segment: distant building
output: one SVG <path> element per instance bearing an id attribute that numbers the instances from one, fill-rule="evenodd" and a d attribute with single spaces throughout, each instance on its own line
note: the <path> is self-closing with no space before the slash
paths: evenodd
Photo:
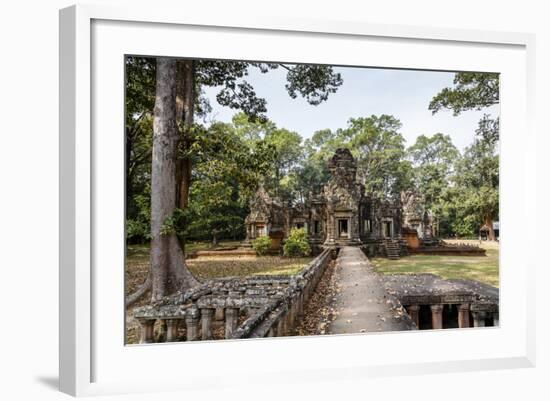
<path id="1" fill-rule="evenodd" d="M 481 240 L 487 240 L 489 237 L 489 228 L 485 224 L 480 228 L 479 232 L 479 236 Z M 498 240 L 499 238 L 499 227 L 500 225 L 498 221 L 497 222 L 493 222 L 493 223 L 492 227 L 495 235 L 495 239 Z"/>

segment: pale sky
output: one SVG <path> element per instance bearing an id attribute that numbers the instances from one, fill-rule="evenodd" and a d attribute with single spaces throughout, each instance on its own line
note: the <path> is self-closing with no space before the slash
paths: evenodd
<path id="1" fill-rule="evenodd" d="M 386 114 L 392 115 L 402 122 L 401 134 L 405 137 L 407 147 L 412 145 L 420 134 L 430 136 L 439 132 L 450 135 L 454 144 L 461 150 L 473 141 L 478 122 L 484 113 L 498 115 L 498 108 L 494 107 L 480 111 L 468 111 L 454 117 L 451 111 L 443 110 L 433 115 L 428 109 L 429 101 L 443 88 L 452 85 L 454 73 L 444 72 L 343 67 L 336 67 L 336 71 L 340 72 L 344 81 L 336 93 L 330 95 L 327 101 L 317 106 L 309 105 L 303 98 L 291 99 L 285 89 L 286 71 L 282 68 L 263 74 L 251 68 L 251 73 L 246 79 L 254 88 L 258 96 L 267 99 L 267 117 L 280 127 L 298 132 L 304 139 L 311 137 L 315 131 L 328 128 L 333 130 L 346 127 L 349 118 Z M 215 100 L 216 88 L 207 88 L 206 93 L 210 100 L 213 110 L 208 119 L 229 122 L 236 111 L 219 105 Z"/>

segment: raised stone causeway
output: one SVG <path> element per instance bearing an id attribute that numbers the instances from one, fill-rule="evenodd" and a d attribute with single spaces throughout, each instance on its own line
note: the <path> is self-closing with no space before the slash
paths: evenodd
<path id="1" fill-rule="evenodd" d="M 401 305 L 397 298 L 386 291 L 381 275 L 375 272 L 370 262 L 363 252 L 358 247 L 343 247 L 340 251 L 337 260 L 339 265 L 341 290 L 337 301 L 340 312 L 338 316 L 331 324 L 329 332 L 335 334 L 385 331 L 408 330 L 416 329 L 415 325 Z"/>
<path id="2" fill-rule="evenodd" d="M 334 249 L 325 249 L 299 274 L 293 277 L 261 276 L 245 279 L 224 279 L 210 280 L 185 293 L 167 297 L 157 304 L 134 308 L 134 316 L 140 323 L 140 343 L 149 343 L 159 341 L 208 340 L 213 338 L 212 329 L 214 324 L 223 325 L 225 339 L 232 339 L 293 335 L 296 324 L 302 316 L 304 305 L 309 299 L 328 265 L 337 253 Z M 162 327 L 166 327 L 164 335 L 155 336 L 154 329 L 157 320 L 161 321 Z M 185 324 L 185 338 L 178 338 L 178 328 Z"/>

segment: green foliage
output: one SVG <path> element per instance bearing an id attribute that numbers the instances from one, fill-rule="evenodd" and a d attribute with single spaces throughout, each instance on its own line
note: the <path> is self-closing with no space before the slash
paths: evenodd
<path id="1" fill-rule="evenodd" d="M 433 209 L 440 202 L 442 194 L 449 186 L 454 164 L 460 159 L 460 153 L 452 143 L 451 138 L 447 135 L 438 133 L 430 137 L 423 135 L 417 137 L 415 144 L 408 148 L 407 153 L 413 165 L 413 185 L 424 196 L 427 209 Z"/>
<path id="2" fill-rule="evenodd" d="M 293 228 L 289 236 L 286 240 L 283 247 L 285 256 L 292 257 L 307 256 L 311 253 L 311 249 L 307 239 L 307 234 L 305 228 Z"/>
<path id="3" fill-rule="evenodd" d="M 138 194 L 133 197 L 133 202 L 135 206 L 136 212 L 131 215 L 126 221 L 126 237 L 130 243 L 142 243 L 151 239 L 150 219 L 150 189 L 147 185 L 143 194 Z"/>
<path id="4" fill-rule="evenodd" d="M 411 185 L 411 164 L 405 157 L 405 140 L 399 132 L 401 125 L 400 121 L 389 115 L 374 116 L 350 119 L 346 128 L 334 131 L 324 130 L 316 132 L 310 140 L 306 141 L 305 148 L 310 155 L 310 161 L 325 161 L 331 157 L 337 148 L 348 147 L 358 162 L 358 177 L 365 186 L 366 193 L 381 196 L 397 197 L 402 190 L 408 189 Z M 323 171 L 316 164 L 312 164 L 312 170 Z"/>
<path id="5" fill-rule="evenodd" d="M 296 198 L 297 187 L 295 177 L 303 157 L 302 138 L 298 133 L 290 131 L 286 129 L 277 127 L 274 123 L 268 120 L 260 121 L 250 121 L 244 113 L 239 113 L 234 116 L 232 120 L 236 134 L 252 149 L 259 150 L 261 146 L 265 147 L 263 160 L 268 162 L 262 178 L 264 186 L 268 192 L 285 200 L 292 200 Z"/>
<path id="6" fill-rule="evenodd" d="M 451 185 L 439 192 L 440 200 L 432 206 L 440 217 L 444 229 L 451 231 L 461 236 L 477 236 L 481 224 L 492 224 L 493 220 L 498 218 L 499 210 L 499 159 L 498 152 L 499 130 L 499 118 L 492 118 L 487 114 L 480 120 L 473 144 L 466 148 L 463 155 L 454 165 L 454 171 Z M 499 103 L 499 74 L 493 73 L 456 73 L 453 88 L 445 88 L 432 99 L 429 108 L 434 113 L 444 109 L 451 109 L 455 116 L 466 110 L 479 110 Z"/>
<path id="7" fill-rule="evenodd" d="M 160 232 L 161 235 L 168 235 L 175 234 L 179 237 L 183 236 L 182 235 L 186 213 L 183 209 L 175 208 L 171 216 L 167 217 L 164 221 L 161 227 Z"/>
<path id="8" fill-rule="evenodd" d="M 202 239 L 211 238 L 214 243 L 222 237 L 241 238 L 244 233 L 244 219 L 248 213 L 248 204 L 259 183 L 271 167 L 275 157 L 273 147 L 261 139 L 254 142 L 246 141 L 238 132 L 233 124 L 213 123 L 208 129 L 196 128 L 194 142 L 189 152 L 194 161 L 194 166 L 188 211 L 188 222 L 185 233 L 187 238 Z"/>
<path id="9" fill-rule="evenodd" d="M 266 101 L 257 94 L 246 78 L 252 68 L 264 73 L 280 68 L 287 70 L 287 83 L 285 87 L 291 99 L 301 95 L 310 104 L 317 105 L 326 100 L 342 83 L 341 75 L 328 66 L 210 60 L 194 60 L 192 64 L 194 83 L 194 104 L 192 112 L 195 116 L 204 116 L 212 110 L 209 101 L 204 95 L 204 87 L 214 87 L 218 90 L 216 99 L 219 104 L 242 111 L 232 129 L 218 126 L 207 128 L 196 125 L 191 129 L 180 130 L 184 138 L 181 157 L 191 158 L 193 168 L 203 165 L 202 171 L 192 172 L 193 183 L 199 182 L 209 168 L 213 168 L 212 176 L 202 187 L 194 189 L 194 197 L 200 202 L 208 200 L 205 204 L 196 204 L 185 222 L 189 227 L 184 230 L 187 235 L 205 235 L 207 231 L 215 238 L 217 234 L 237 236 L 243 232 L 242 218 L 246 213 L 246 201 L 257 185 L 260 178 L 267 181 L 278 194 L 280 189 L 279 181 L 297 164 L 294 157 L 298 155 L 301 139 L 299 135 L 286 130 L 279 130 L 265 118 Z M 126 176 L 127 234 L 130 241 L 147 240 L 148 236 L 145 232 L 149 227 L 149 221 L 142 216 L 143 209 L 136 200 L 136 196 L 150 195 L 149 187 L 151 174 L 152 116 L 155 98 L 156 70 L 156 58 L 128 56 L 126 60 Z M 229 138 L 231 150 L 222 152 L 217 160 L 207 157 L 225 146 L 224 140 Z M 228 177 L 234 173 L 232 182 L 226 178 L 220 181 L 218 172 L 225 169 Z M 174 230 L 172 221 L 168 219 L 165 225 L 167 232 Z M 208 194 L 214 193 L 219 200 L 210 201 Z M 231 212 L 237 217 L 230 219 L 226 216 Z M 293 193 L 293 188 L 284 188 L 287 193 Z M 274 166 L 272 171 L 266 172 L 267 166 Z M 203 230 L 196 228 L 205 222 Z M 236 151 L 238 144 L 243 151 Z M 226 132 L 230 135 L 217 135 Z"/>
<path id="10" fill-rule="evenodd" d="M 334 72 L 332 66 L 306 65 L 297 65 L 278 63 L 268 63 L 246 62 L 211 60 L 198 60 L 196 64 L 196 80 L 199 87 L 205 86 L 220 87 L 216 99 L 219 104 L 244 112 L 251 121 L 265 121 L 266 103 L 265 99 L 258 97 L 252 86 L 245 79 L 251 68 L 256 68 L 263 74 L 275 69 L 284 68 L 287 72 L 287 82 L 285 87 L 290 97 L 294 99 L 299 95 L 303 97 L 312 105 L 317 105 L 328 99 L 329 94 L 336 92 L 343 82 L 341 75 Z"/>
<path id="11" fill-rule="evenodd" d="M 268 236 L 262 236 L 255 238 L 252 242 L 252 246 L 258 255 L 264 255 L 267 253 L 271 246 L 271 238 Z"/>
<path id="12" fill-rule="evenodd" d="M 462 72 L 455 75 L 453 88 L 445 88 L 434 97 L 430 103 L 429 108 L 434 114 L 442 109 L 449 109 L 453 111 L 454 115 L 458 115 L 463 111 L 475 109 L 480 110 L 486 107 L 499 103 L 499 73 L 482 73 Z"/>

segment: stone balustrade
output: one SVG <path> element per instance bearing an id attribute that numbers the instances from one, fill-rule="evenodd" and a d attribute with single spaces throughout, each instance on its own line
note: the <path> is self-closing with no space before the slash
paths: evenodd
<path id="1" fill-rule="evenodd" d="M 444 319 L 444 309 L 449 314 L 451 310 L 456 312 L 456 327 L 461 328 L 495 326 L 499 327 L 499 308 L 498 304 L 492 303 L 480 302 L 471 295 L 464 295 L 459 303 L 455 300 L 456 296 L 446 298 L 441 296 L 438 301 L 431 303 L 428 296 L 419 297 L 414 303 L 405 305 L 407 312 L 418 328 L 421 328 L 420 315 L 420 307 L 429 307 L 431 312 L 431 320 L 429 328 L 436 329 L 441 329 L 453 326 L 448 323 L 449 319 L 454 321 L 455 316 L 447 316 Z M 445 319 L 447 324 L 443 324 Z M 412 297 L 407 298 L 410 301 Z"/>
<path id="2" fill-rule="evenodd" d="M 292 335 L 295 326 L 303 314 L 303 310 L 329 263 L 334 256 L 334 250 L 326 249 L 312 261 L 302 272 L 295 276 L 260 276 L 244 279 L 226 279 L 210 280 L 189 291 L 166 298 L 156 304 L 135 308 L 133 314 L 140 324 L 140 343 L 206 340 L 214 339 L 214 328 L 222 328 L 226 339 L 269 337 L 288 335 Z"/>

